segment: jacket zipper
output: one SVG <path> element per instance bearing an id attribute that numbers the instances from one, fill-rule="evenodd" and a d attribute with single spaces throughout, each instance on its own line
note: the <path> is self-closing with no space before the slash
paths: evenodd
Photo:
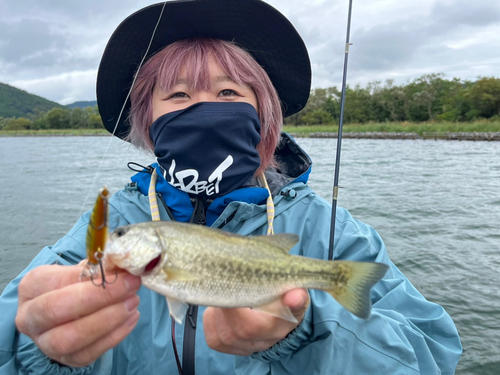
<path id="1" fill-rule="evenodd" d="M 184 336 L 183 346 L 182 363 L 183 375 L 195 375 L 195 357 L 196 335 L 196 325 L 198 313 L 198 305 L 190 305 L 187 313 L 185 321 Z"/>
<path id="2" fill-rule="evenodd" d="M 195 375 L 195 357 L 196 333 L 198 310 L 198 305 L 190 305 L 186 317 L 185 321 L 183 346 L 182 363 L 183 375 Z M 206 210 L 205 206 L 206 202 L 200 197 L 198 196 L 194 198 L 194 210 L 189 222 L 200 225 L 206 225 Z"/>
<path id="3" fill-rule="evenodd" d="M 195 356 L 196 334 L 198 311 L 198 305 L 190 305 L 186 315 L 184 331 L 182 362 L 182 375 L 195 375 Z M 200 225 L 206 225 L 206 207 L 209 203 L 199 196 L 192 199 L 194 206 L 194 210 L 189 222 Z M 158 194 L 159 198 L 166 210 L 171 220 L 175 220 L 173 216 L 162 196 Z M 229 216 L 219 228 L 220 228 L 229 222 L 234 217 L 236 212 Z"/>

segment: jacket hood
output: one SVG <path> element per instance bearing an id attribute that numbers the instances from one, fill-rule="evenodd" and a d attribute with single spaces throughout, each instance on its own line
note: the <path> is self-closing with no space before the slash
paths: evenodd
<path id="1" fill-rule="evenodd" d="M 273 197 L 277 195 L 285 186 L 293 182 L 300 182 L 307 183 L 312 166 L 312 162 L 309 156 L 296 142 L 289 134 L 283 132 L 274 155 L 279 168 L 269 168 L 264 172 Z M 255 177 L 248 183 L 257 186 L 261 185 Z"/>

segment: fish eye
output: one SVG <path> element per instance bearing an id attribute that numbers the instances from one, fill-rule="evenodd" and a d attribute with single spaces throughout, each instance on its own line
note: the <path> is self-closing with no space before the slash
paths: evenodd
<path id="1" fill-rule="evenodd" d="M 115 232 L 114 232 L 117 237 L 120 237 L 126 234 L 127 231 L 126 228 L 122 227 L 117 229 L 116 228 Z"/>

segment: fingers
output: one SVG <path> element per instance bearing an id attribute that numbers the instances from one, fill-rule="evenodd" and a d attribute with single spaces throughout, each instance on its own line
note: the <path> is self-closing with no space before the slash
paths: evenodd
<path id="1" fill-rule="evenodd" d="M 304 289 L 296 289 L 288 292 L 282 297 L 282 300 L 285 305 L 289 307 L 291 311 L 294 316 L 299 322 L 302 320 L 305 313 L 310 303 L 309 293 Z"/>
<path id="2" fill-rule="evenodd" d="M 115 346 L 127 336 L 137 323 L 139 316 L 137 309 L 140 298 L 135 294 L 141 285 L 140 278 L 124 272 L 118 273 L 116 281 L 112 284 L 107 284 L 105 289 L 94 285 L 91 281 L 79 282 L 83 265 L 75 266 L 41 266 L 26 275 L 19 287 L 19 304 L 16 322 L 19 331 L 32 338 L 39 348 L 52 359 L 67 365 L 81 367 L 91 363 L 109 349 Z"/>
<path id="3" fill-rule="evenodd" d="M 242 339 L 235 334 L 232 328 L 225 319 L 222 309 L 214 307 L 208 307 L 203 315 L 203 328 L 205 332 L 205 339 L 209 347 L 223 353 L 246 356 L 256 352 L 264 350 L 274 345 L 278 341 L 268 340 L 250 340 Z"/>
<path id="4" fill-rule="evenodd" d="M 119 344 L 134 328 L 139 318 L 137 308 L 139 304 L 139 296 L 133 295 L 124 302 L 118 303 L 100 310 L 95 313 L 73 322 L 61 325 L 40 335 L 35 341 L 38 346 L 42 348 L 47 355 L 59 362 L 70 366 L 81 367 L 93 362 L 108 350 Z"/>
<path id="5" fill-rule="evenodd" d="M 273 340 L 278 341 L 284 337 L 299 324 L 293 323 L 262 311 L 258 311 L 246 308 L 240 309 L 221 309 L 225 319 L 234 332 L 237 336 L 248 340 L 257 339 Z M 280 300 L 272 303 L 281 303 L 289 307 L 292 313 L 299 323 L 303 318 L 309 298 L 307 291 L 303 289 L 296 289 L 286 293 Z M 241 322 L 251 322 L 242 325 Z"/>
<path id="6" fill-rule="evenodd" d="M 109 285 L 104 289 L 96 286 L 90 282 L 79 282 L 39 295 L 37 298 L 20 303 L 16 320 L 19 330 L 31 337 L 39 335 L 44 332 L 55 327 L 91 314 L 99 310 L 123 300 L 129 296 L 133 295 L 140 287 L 140 278 L 124 273 L 120 273 L 115 283 Z M 63 275 L 68 281 L 74 276 L 74 272 L 70 271 L 69 275 Z"/>
<path id="7" fill-rule="evenodd" d="M 289 332 L 295 328 L 296 324 L 284 320 L 270 315 L 266 313 L 252 310 L 248 308 L 230 309 L 225 309 L 210 307 L 204 312 L 204 329 L 207 345 L 213 349 L 225 353 L 239 355 L 249 355 L 255 352 L 262 351 L 267 349 L 286 336 Z"/>
<path id="8" fill-rule="evenodd" d="M 56 327 L 39 335 L 37 339 L 37 343 L 46 348 L 52 354 L 56 353 L 65 354 L 72 353 L 86 347 L 120 326 L 135 312 L 139 302 L 139 296 L 133 295 L 125 301 L 104 308 L 82 318 Z"/>
<path id="9" fill-rule="evenodd" d="M 19 287 L 19 303 L 32 299 L 47 292 L 62 288 L 69 285 L 74 284 L 78 282 L 82 273 L 84 265 L 81 262 L 79 265 L 73 266 L 51 265 L 47 265 L 36 267 L 25 275 L 21 281 Z"/>
<path id="10" fill-rule="evenodd" d="M 107 351 L 112 348 L 113 348 L 126 338 L 130 332 L 134 329 L 139 319 L 140 315 L 137 310 L 123 325 L 101 338 L 95 343 L 90 345 L 75 353 L 68 355 L 61 356 L 58 362 L 74 367 L 82 367 L 92 363 L 100 357 Z"/>
<path id="11" fill-rule="evenodd" d="M 230 354 L 243 355 L 249 355 L 255 352 L 265 350 L 288 335 L 299 323 L 303 318 L 309 302 L 308 292 L 300 288 L 286 293 L 280 302 L 289 307 L 298 322 L 294 323 L 265 313 L 247 308 L 225 309 L 210 307 L 206 309 L 203 317 L 205 336 L 208 346 L 215 350 Z"/>

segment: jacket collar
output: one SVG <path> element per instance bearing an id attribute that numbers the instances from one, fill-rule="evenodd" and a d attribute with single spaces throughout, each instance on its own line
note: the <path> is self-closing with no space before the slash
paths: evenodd
<path id="1" fill-rule="evenodd" d="M 276 196 L 283 188 L 293 182 L 299 182 L 306 183 L 310 174 L 312 163 L 311 159 L 300 147 L 291 136 L 283 132 L 275 153 L 278 168 L 269 168 L 265 173 L 272 195 Z M 218 197 L 209 204 L 206 214 L 207 225 L 211 226 L 217 219 L 228 205 L 233 202 L 243 202 L 257 205 L 265 203 L 268 195 L 267 190 L 261 186 L 257 179 L 253 178 L 248 184 L 223 196 Z M 156 191 L 161 194 L 176 220 L 182 222 L 188 222 L 193 212 L 193 205 L 188 194 L 170 185 L 162 176 L 158 164 L 154 163 L 152 167 L 157 168 L 158 178 L 156 185 Z M 145 170 L 131 177 L 132 182 L 136 183 L 141 193 L 147 196 L 151 175 Z"/>

